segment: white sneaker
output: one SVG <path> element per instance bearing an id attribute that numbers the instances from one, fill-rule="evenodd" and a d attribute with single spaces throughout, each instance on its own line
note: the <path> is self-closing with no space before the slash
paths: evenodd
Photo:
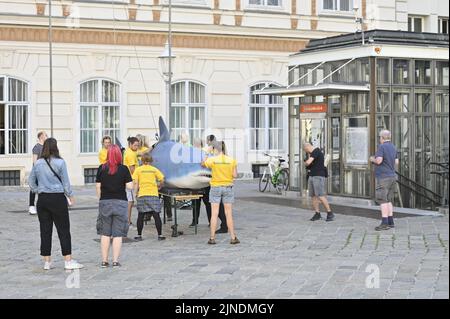
<path id="1" fill-rule="evenodd" d="M 65 269 L 68 270 L 80 269 L 84 268 L 84 265 L 83 265 L 72 259 L 73 260 L 67 261 L 65 261 Z"/>
<path id="2" fill-rule="evenodd" d="M 29 214 L 32 215 L 36 215 L 37 213 L 35 206 L 29 206 Z"/>
<path id="3" fill-rule="evenodd" d="M 55 268 L 53 267 L 51 262 L 45 262 L 44 267 L 43 269 L 45 270 L 49 270 Z"/>

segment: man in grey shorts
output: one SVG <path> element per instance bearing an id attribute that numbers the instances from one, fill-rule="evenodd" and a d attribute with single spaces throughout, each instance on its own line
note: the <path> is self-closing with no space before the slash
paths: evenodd
<path id="1" fill-rule="evenodd" d="M 326 178 L 328 177 L 327 170 L 325 166 L 325 160 L 324 155 L 319 148 L 315 148 L 309 143 L 305 143 L 303 147 L 305 152 L 310 156 L 305 161 L 305 165 L 309 170 L 308 177 L 308 188 L 309 194 L 312 199 L 312 204 L 315 211 L 314 216 L 309 220 L 314 221 L 321 220 L 320 207 L 320 203 L 322 203 L 327 211 L 327 215 L 326 222 L 333 221 L 335 217 L 330 208 L 326 195 Z"/>
<path id="2" fill-rule="evenodd" d="M 376 185 L 375 195 L 377 203 L 379 203 L 381 208 L 382 220 L 381 224 L 374 229 L 378 231 L 386 230 L 394 228 L 393 209 L 392 199 L 395 191 L 395 185 L 397 181 L 396 174 L 396 167 L 399 163 L 395 146 L 391 142 L 391 133 L 387 130 L 380 131 L 380 144 L 375 155 L 370 157 L 370 162 L 376 165 L 375 167 Z"/>

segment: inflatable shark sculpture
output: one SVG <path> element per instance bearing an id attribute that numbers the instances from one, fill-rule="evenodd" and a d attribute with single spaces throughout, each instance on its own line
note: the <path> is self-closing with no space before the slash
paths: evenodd
<path id="1" fill-rule="evenodd" d="M 152 165 L 159 169 L 165 176 L 165 183 L 164 187 L 178 189 L 190 189 L 195 190 L 208 187 L 211 177 L 211 171 L 201 166 L 201 162 L 205 159 L 206 153 L 199 149 L 185 146 L 170 139 L 170 134 L 161 116 L 159 120 L 160 139 L 151 152 L 153 159 Z"/>

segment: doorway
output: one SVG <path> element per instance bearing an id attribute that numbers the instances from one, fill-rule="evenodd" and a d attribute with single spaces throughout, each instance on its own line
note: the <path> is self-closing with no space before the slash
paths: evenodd
<path id="1" fill-rule="evenodd" d="M 300 168 L 299 172 L 300 176 L 299 179 L 301 183 L 300 188 L 302 196 L 307 196 L 307 189 L 308 187 L 306 169 L 304 162 L 307 155 L 303 150 L 303 143 L 309 143 L 316 147 L 320 148 L 327 155 L 327 121 L 325 115 L 325 113 L 321 114 L 312 114 L 304 113 L 300 115 L 300 144 Z"/>

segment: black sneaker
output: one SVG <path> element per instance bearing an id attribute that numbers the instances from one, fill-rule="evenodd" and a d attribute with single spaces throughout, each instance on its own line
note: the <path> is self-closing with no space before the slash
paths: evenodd
<path id="1" fill-rule="evenodd" d="M 190 228 L 191 226 L 191 228 L 196 226 L 197 224 L 194 222 L 192 222 L 189 226 Z"/>
<path id="2" fill-rule="evenodd" d="M 379 231 L 389 230 L 390 228 L 388 224 L 383 224 L 383 223 L 378 226 L 374 228 L 376 229 L 374 230 Z"/>
<path id="3" fill-rule="evenodd" d="M 228 229 L 221 228 L 217 230 L 216 229 L 216 234 L 224 234 L 228 233 Z"/>
<path id="4" fill-rule="evenodd" d="M 109 263 L 107 262 L 102 262 L 101 264 L 101 268 L 108 268 L 109 267 Z"/>
<path id="5" fill-rule="evenodd" d="M 113 262 L 112 265 L 112 267 L 121 267 L 122 265 L 118 262 Z"/>
<path id="6" fill-rule="evenodd" d="M 134 240 L 138 241 L 142 241 L 143 240 L 142 236 L 137 236 L 133 238 L 135 239 Z"/>
<path id="7" fill-rule="evenodd" d="M 332 213 L 327 213 L 327 217 L 326 220 L 327 222 L 334 221 L 335 217 L 336 216 Z"/>
<path id="8" fill-rule="evenodd" d="M 388 224 L 388 227 L 392 229 L 393 228 L 395 228 L 395 224 Z"/>
<path id="9" fill-rule="evenodd" d="M 211 238 L 210 238 L 208 242 L 209 245 L 215 245 L 216 243 L 215 239 Z"/>
<path id="10" fill-rule="evenodd" d="M 322 219 L 321 214 L 316 212 L 312 218 L 311 217 L 310 221 L 315 221 L 320 220 Z"/>
<path id="11" fill-rule="evenodd" d="M 166 239 L 166 237 L 162 236 L 158 236 L 158 241 L 162 241 Z"/>

